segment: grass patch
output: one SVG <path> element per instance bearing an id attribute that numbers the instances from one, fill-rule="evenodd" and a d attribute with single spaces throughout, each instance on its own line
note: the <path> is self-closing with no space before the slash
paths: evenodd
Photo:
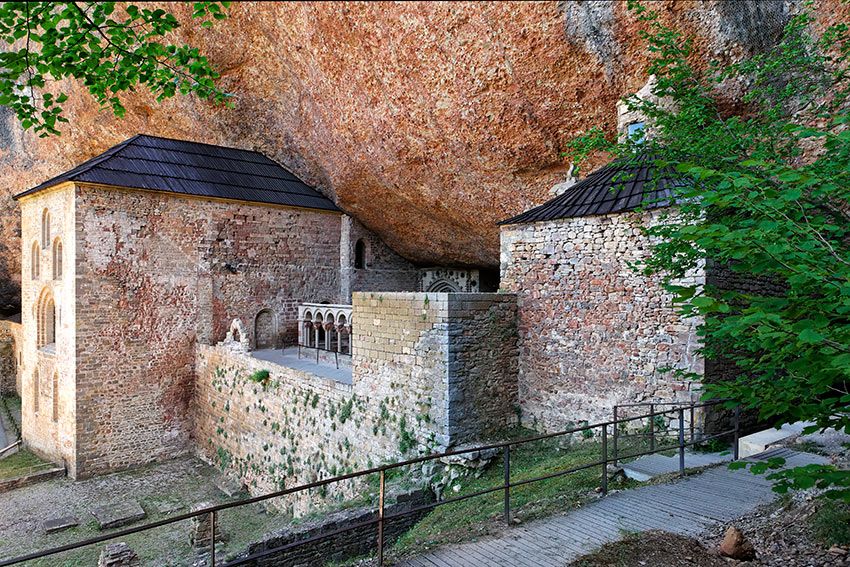
<path id="1" fill-rule="evenodd" d="M 0 460 L 0 479 L 9 479 L 18 477 L 29 473 L 47 469 L 53 466 L 52 464 L 39 458 L 28 450 L 19 450 L 19 451 Z"/>
<path id="2" fill-rule="evenodd" d="M 809 520 L 813 535 L 820 542 L 826 546 L 836 545 L 841 546 L 850 545 L 850 505 L 837 501 L 825 500 Z"/>
<path id="3" fill-rule="evenodd" d="M 476 536 L 497 531 L 503 527 L 503 491 L 493 493 L 438 507 L 399 539 L 394 548 L 395 554 L 405 554 L 447 543 L 469 540 Z M 577 472 L 513 488 L 511 492 L 512 518 L 525 521 L 576 507 L 591 497 L 601 481 L 601 465 Z M 516 446 L 511 448 L 511 481 L 515 482 L 543 476 L 601 460 L 601 445 L 591 441 L 574 442 L 566 446 L 559 445 L 563 440 L 555 438 Z M 448 499 L 503 485 L 503 463 L 501 455 L 488 465 L 479 477 L 460 478 L 447 486 L 445 498 Z"/>

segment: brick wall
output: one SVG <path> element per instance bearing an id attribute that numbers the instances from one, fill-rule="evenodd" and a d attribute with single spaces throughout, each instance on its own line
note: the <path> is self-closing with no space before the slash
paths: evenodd
<path id="1" fill-rule="evenodd" d="M 614 403 L 689 399 L 696 384 L 680 381 L 664 370 L 666 366 L 702 373 L 703 361 L 694 354 L 698 347 L 696 319 L 684 320 L 675 313 L 671 296 L 661 288 L 658 278 L 639 275 L 628 266 L 648 255 L 650 243 L 639 227 L 646 223 L 658 222 L 658 211 L 578 218 L 503 227 L 501 234 L 502 290 L 517 293 L 519 312 L 519 392 L 523 423 L 544 429 L 559 429 L 574 421 L 610 419 Z"/>
<path id="2" fill-rule="evenodd" d="M 189 198 L 159 193 L 82 186 L 78 189 L 76 222 L 77 254 L 77 433 L 79 474 L 87 475 L 173 456 L 187 451 L 191 425 L 188 413 L 194 380 L 195 342 L 222 341 L 233 318 L 241 318 L 253 344 L 257 315 L 266 310 L 259 324 L 277 342 L 296 333 L 296 305 L 305 300 L 332 301 L 338 300 L 340 215 L 285 208 Z"/>

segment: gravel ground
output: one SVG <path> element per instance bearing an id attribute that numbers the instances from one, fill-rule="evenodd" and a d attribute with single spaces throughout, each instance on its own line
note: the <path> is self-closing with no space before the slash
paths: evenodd
<path id="1" fill-rule="evenodd" d="M 54 479 L 0 494 L 0 558 L 7 558 L 88 538 L 104 533 L 97 530 L 91 511 L 95 506 L 125 501 L 138 501 L 149 515 L 144 521 L 156 520 L 177 513 L 186 512 L 192 504 L 202 501 L 221 502 L 228 498 L 214 486 L 213 480 L 219 472 L 191 456 L 162 463 L 76 482 L 67 478 Z M 179 525 L 172 529 L 162 528 L 145 541 L 154 550 L 162 539 L 166 555 L 172 552 L 177 545 L 188 547 L 188 527 Z M 73 515 L 79 522 L 79 526 L 59 533 L 46 534 L 42 527 L 43 520 Z M 44 565 L 91 565 L 88 555 L 76 561 L 69 559 L 44 560 Z M 89 554 L 96 557 L 100 547 L 90 549 Z"/>

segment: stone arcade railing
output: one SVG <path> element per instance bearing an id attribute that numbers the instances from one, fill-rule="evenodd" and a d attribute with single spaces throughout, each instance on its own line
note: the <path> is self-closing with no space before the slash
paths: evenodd
<path id="1" fill-rule="evenodd" d="M 351 355 L 351 327 L 352 305 L 332 304 L 304 303 L 298 307 L 299 333 L 299 344 L 304 347 L 323 349 L 347 355 Z"/>

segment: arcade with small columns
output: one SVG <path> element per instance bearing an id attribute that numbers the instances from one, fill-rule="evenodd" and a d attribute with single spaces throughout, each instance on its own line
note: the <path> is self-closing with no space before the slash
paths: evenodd
<path id="1" fill-rule="evenodd" d="M 298 306 L 299 334 L 299 345 L 303 347 L 321 349 L 335 352 L 346 355 L 351 355 L 351 323 L 352 305 L 334 304 L 305 303 Z"/>

